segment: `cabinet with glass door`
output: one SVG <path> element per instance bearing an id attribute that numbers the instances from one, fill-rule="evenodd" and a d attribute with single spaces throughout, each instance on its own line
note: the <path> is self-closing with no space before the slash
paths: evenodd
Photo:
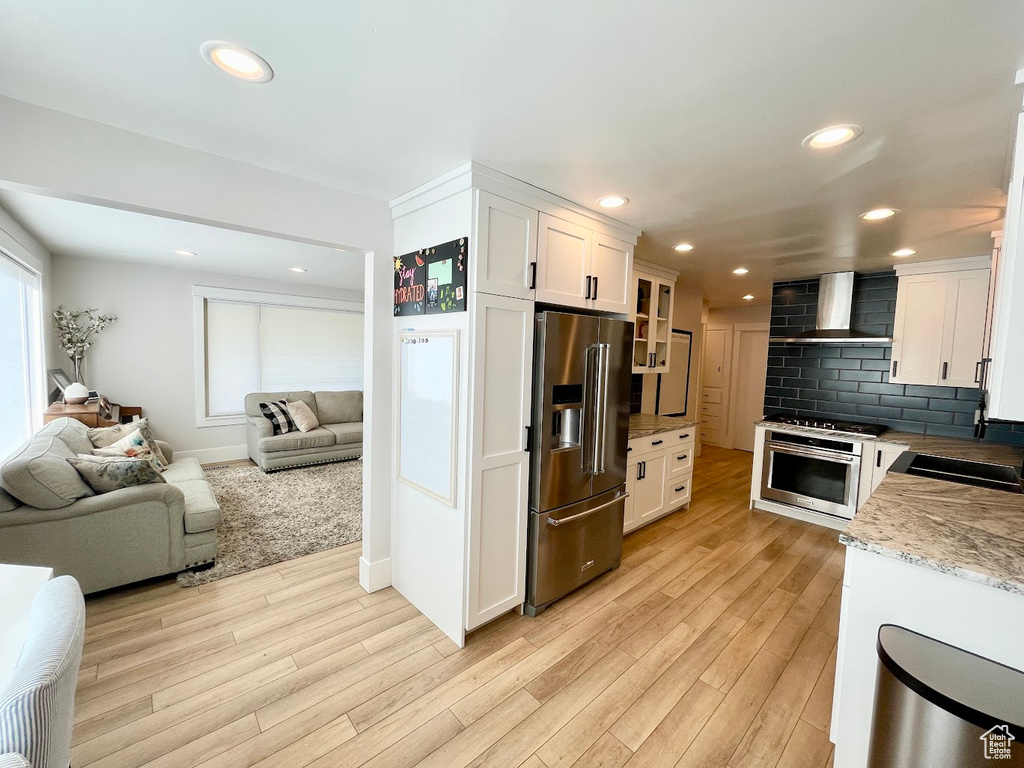
<path id="1" fill-rule="evenodd" d="M 634 291 L 631 318 L 634 323 L 633 358 L 633 373 L 667 373 L 670 369 L 670 355 L 675 277 L 669 274 L 668 270 L 655 272 L 634 268 Z"/>

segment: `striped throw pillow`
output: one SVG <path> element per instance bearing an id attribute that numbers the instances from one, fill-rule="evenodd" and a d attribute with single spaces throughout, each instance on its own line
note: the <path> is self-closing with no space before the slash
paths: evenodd
<path id="1" fill-rule="evenodd" d="M 296 426 L 287 409 L 286 400 L 282 400 L 259 404 L 260 409 L 264 417 L 271 421 L 273 428 L 273 434 L 278 435 L 285 434 L 296 430 Z"/>

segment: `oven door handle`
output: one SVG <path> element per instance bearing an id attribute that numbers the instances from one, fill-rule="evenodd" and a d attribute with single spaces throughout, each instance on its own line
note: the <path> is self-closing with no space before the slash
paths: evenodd
<path id="1" fill-rule="evenodd" d="M 628 492 L 618 495 L 612 500 L 585 512 L 560 519 L 548 518 L 547 523 L 554 527 L 569 523 L 591 515 L 613 505 L 629 496 Z"/>
<path id="2" fill-rule="evenodd" d="M 782 443 L 767 443 L 768 450 L 780 453 L 787 453 L 812 458 L 817 458 L 822 460 L 839 462 L 852 464 L 858 458 L 856 454 L 848 454 L 819 451 L 803 450 L 797 447 Z"/>

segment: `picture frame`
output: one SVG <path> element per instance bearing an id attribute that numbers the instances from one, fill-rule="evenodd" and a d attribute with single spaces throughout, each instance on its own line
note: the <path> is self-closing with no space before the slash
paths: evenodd
<path id="1" fill-rule="evenodd" d="M 47 404 L 50 405 L 62 400 L 64 391 L 72 382 L 70 378 L 62 368 L 48 369 L 48 374 L 50 381 L 54 384 L 54 388 L 50 391 Z"/>

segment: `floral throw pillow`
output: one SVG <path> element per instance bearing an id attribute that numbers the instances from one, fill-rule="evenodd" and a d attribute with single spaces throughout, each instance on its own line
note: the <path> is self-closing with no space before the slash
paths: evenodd
<path id="1" fill-rule="evenodd" d="M 166 466 L 159 459 L 151 444 L 143 436 L 141 430 L 137 429 L 119 440 L 106 447 L 93 449 L 93 455 L 107 457 L 143 458 L 152 462 L 158 471 L 162 471 Z"/>
<path id="2" fill-rule="evenodd" d="M 143 437 L 149 445 L 156 459 L 156 463 L 160 469 L 164 469 L 169 463 L 153 436 L 149 427 L 148 418 L 142 418 L 136 421 L 107 427 L 89 429 L 87 433 L 90 440 L 95 448 L 105 448 L 110 446 L 137 430 L 141 432 Z"/>
<path id="3" fill-rule="evenodd" d="M 147 484 L 167 483 L 150 458 L 115 456 L 107 457 L 81 454 L 76 457 L 66 459 L 78 472 L 87 484 L 98 494 L 106 493 L 124 488 Z"/>
<path id="4" fill-rule="evenodd" d="M 297 430 L 296 426 L 289 413 L 286 402 L 283 398 L 282 400 L 259 404 L 262 415 L 270 421 L 273 427 L 273 435 L 279 435 L 288 433 Z"/>

